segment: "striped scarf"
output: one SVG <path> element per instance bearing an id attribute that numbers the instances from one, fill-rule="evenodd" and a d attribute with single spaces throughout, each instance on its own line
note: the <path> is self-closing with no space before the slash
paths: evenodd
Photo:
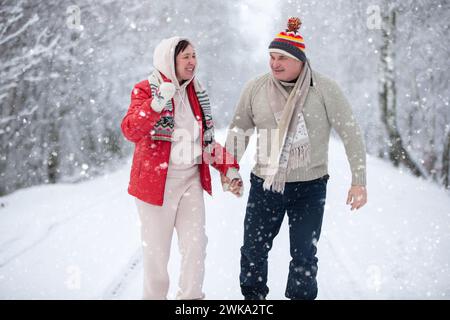
<path id="1" fill-rule="evenodd" d="M 214 140 L 214 125 L 212 117 L 210 101 L 207 93 L 197 79 L 194 79 L 194 89 L 202 111 L 202 121 L 204 130 L 203 143 L 203 150 L 211 154 Z M 151 136 L 153 140 L 172 141 L 172 136 L 174 129 L 174 112 L 173 99 L 170 99 L 162 110 L 160 119 L 154 126 L 151 132 Z M 154 71 L 148 78 L 152 97 L 160 98 L 158 95 L 158 89 L 163 80 L 161 78 L 158 71 Z"/>

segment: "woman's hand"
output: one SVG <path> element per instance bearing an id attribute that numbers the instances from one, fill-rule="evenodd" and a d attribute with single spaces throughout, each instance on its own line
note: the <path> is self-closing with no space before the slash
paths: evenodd
<path id="1" fill-rule="evenodd" d="M 225 175 L 221 174 L 221 181 L 223 188 L 224 191 L 229 191 L 231 192 L 238 197 L 242 196 L 243 192 L 243 184 L 242 179 L 238 171 L 234 168 L 230 168 L 227 172 L 227 175 Z"/>
<path id="2" fill-rule="evenodd" d="M 172 83 L 168 82 L 163 82 L 158 89 L 156 93 L 156 95 L 153 99 L 151 105 L 152 109 L 157 112 L 161 112 L 167 103 L 174 95 L 176 91 L 175 87 Z"/>

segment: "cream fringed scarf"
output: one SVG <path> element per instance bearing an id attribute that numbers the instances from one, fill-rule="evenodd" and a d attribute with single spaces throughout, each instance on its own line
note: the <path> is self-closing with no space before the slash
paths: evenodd
<path id="1" fill-rule="evenodd" d="M 309 91 L 311 80 L 311 70 L 308 60 L 304 65 L 302 70 L 293 89 L 289 95 L 282 84 L 271 75 L 268 87 L 268 95 L 271 107 L 277 121 L 279 133 L 279 142 L 271 152 L 263 186 L 267 190 L 283 193 L 289 170 L 308 165 L 310 161 L 310 142 L 303 114 L 303 109 L 306 98 Z"/>

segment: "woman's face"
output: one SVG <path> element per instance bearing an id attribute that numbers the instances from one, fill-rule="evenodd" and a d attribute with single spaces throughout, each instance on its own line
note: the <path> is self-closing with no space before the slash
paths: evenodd
<path id="1" fill-rule="evenodd" d="M 179 82 L 180 83 L 185 80 L 189 80 L 193 77 L 196 65 L 196 54 L 194 48 L 190 45 L 188 45 L 185 50 L 179 53 L 176 58 L 176 75 Z"/>

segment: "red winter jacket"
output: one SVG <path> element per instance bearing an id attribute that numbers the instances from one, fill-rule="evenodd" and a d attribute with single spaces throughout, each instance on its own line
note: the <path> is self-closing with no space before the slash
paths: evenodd
<path id="1" fill-rule="evenodd" d="M 160 118 L 160 113 L 154 111 L 151 107 L 152 100 L 150 86 L 148 80 L 144 80 L 135 85 L 131 95 L 131 103 L 127 113 L 121 123 L 121 128 L 124 135 L 130 141 L 135 143 L 135 147 L 128 190 L 129 194 L 134 196 L 141 200 L 154 205 L 162 206 L 164 199 L 164 193 L 171 148 L 171 142 L 155 140 L 151 139 L 150 132 L 155 124 Z M 199 166 L 201 182 L 203 189 L 212 195 L 211 179 L 208 162 L 222 174 L 226 174 L 229 167 L 240 168 L 233 156 L 226 151 L 220 144 L 215 143 L 210 159 L 203 160 Z M 202 112 L 199 102 L 195 93 L 193 81 L 186 88 L 188 97 L 193 113 L 197 119 L 202 119 Z M 204 130 L 202 121 L 198 121 L 201 129 L 201 145 L 203 145 L 203 134 Z M 225 164 L 225 159 L 233 159 L 230 164 Z M 204 153 L 202 159 L 208 158 Z M 164 81 L 171 81 L 164 77 Z M 176 105 L 173 110 L 176 112 Z"/>

